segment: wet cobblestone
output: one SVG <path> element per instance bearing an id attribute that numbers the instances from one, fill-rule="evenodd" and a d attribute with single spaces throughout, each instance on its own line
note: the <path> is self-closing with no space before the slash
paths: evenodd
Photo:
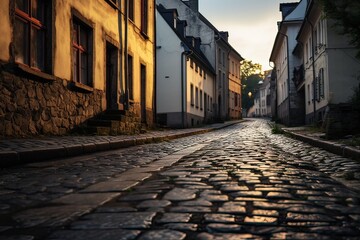
<path id="1" fill-rule="evenodd" d="M 354 172 L 359 170 L 360 164 L 353 160 L 343 158 L 282 135 L 272 135 L 266 121 L 256 120 L 240 124 L 215 132 L 181 139 L 164 143 L 155 144 L 71 159 L 56 164 L 49 162 L 3 170 L 0 179 L 2 186 L 0 190 L 0 209 L 5 220 L 1 221 L 0 235 L 26 237 L 32 236 L 37 239 L 105 239 L 140 239 L 357 239 L 360 234 L 360 205 L 359 180 L 355 176 Z M 74 197 L 90 193 L 94 198 Z M 173 165 L 162 168 L 167 161 L 172 161 Z M 46 228 L 47 234 L 38 233 Z M 109 187 L 107 193 L 101 186 Z"/>

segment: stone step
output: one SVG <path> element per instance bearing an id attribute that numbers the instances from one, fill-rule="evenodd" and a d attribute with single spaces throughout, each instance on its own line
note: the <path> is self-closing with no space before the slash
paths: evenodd
<path id="1" fill-rule="evenodd" d="M 87 130 L 89 133 L 98 135 L 103 136 L 111 135 L 111 128 L 109 127 L 99 127 L 91 126 L 93 127 L 88 126 L 87 129 Z"/>
<path id="2" fill-rule="evenodd" d="M 102 127 L 117 128 L 119 126 L 120 122 L 120 121 L 107 120 L 103 119 L 90 119 L 87 121 L 87 125 L 89 126 L 98 127 Z"/>

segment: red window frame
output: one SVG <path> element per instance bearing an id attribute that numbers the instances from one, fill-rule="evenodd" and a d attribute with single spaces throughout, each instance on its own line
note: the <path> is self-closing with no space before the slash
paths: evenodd
<path id="1" fill-rule="evenodd" d="M 15 3 L 15 21 L 19 20 L 23 22 L 28 28 L 27 33 L 23 33 L 24 38 L 22 42 L 26 48 L 22 51 L 23 57 L 23 61 L 19 61 L 15 52 L 15 62 L 25 65 L 35 70 L 39 71 L 43 71 L 45 67 L 45 58 L 46 32 L 46 28 L 44 23 L 45 19 L 45 1 L 31 0 L 24 0 L 25 5 L 27 5 L 27 9 L 22 9 L 18 8 Z M 39 41 L 31 34 L 33 29 L 40 32 L 42 34 L 43 42 L 41 46 L 36 45 L 36 49 L 33 49 L 31 43 L 35 42 L 39 45 Z M 34 17 L 32 12 L 34 5 L 38 5 L 38 4 L 42 6 L 36 8 L 36 12 L 41 11 L 40 14 L 43 20 L 43 21 L 39 20 L 36 15 Z M 16 27 L 13 31 L 17 31 Z M 44 51 L 41 53 L 40 49 Z M 36 56 L 38 59 L 35 60 Z M 15 44 L 15 48 L 17 47 Z"/>
<path id="2" fill-rule="evenodd" d="M 82 23 L 75 18 L 73 21 L 73 40 L 72 38 L 73 46 L 73 81 L 81 83 L 90 86 L 90 76 L 89 68 L 90 70 L 89 61 L 89 46 L 90 36 L 89 29 Z M 82 36 L 86 38 L 85 40 L 82 40 Z M 82 32 L 85 33 L 83 36 L 81 34 Z M 84 63 L 87 65 L 83 66 L 83 64 Z"/>

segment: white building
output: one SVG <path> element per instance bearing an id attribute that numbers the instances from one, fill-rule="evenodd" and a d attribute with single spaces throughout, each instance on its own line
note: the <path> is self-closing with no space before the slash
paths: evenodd
<path id="1" fill-rule="evenodd" d="M 222 121 L 230 118 L 229 111 L 229 96 L 230 98 L 229 89 L 229 53 L 234 50 L 228 42 L 227 36 L 228 38 L 227 32 L 218 31 L 199 11 L 199 0 L 156 0 L 157 4 L 161 4 L 168 9 L 177 9 L 180 18 L 187 21 L 189 27 L 186 28 L 186 34 L 193 37 L 201 38 L 201 43 L 200 48 L 210 63 L 216 74 L 215 77 L 216 86 L 215 91 L 215 96 L 213 100 L 215 116 L 216 120 Z M 238 56 L 242 57 L 235 51 Z M 239 66 L 240 62 L 238 62 Z"/>
<path id="2" fill-rule="evenodd" d="M 353 89 L 359 84 L 358 78 L 360 74 L 360 62 L 355 56 L 357 51 L 354 47 L 349 45 L 349 39 L 343 35 L 339 35 L 337 30 L 333 26 L 333 20 L 325 18 L 318 1 L 311 0 L 306 15 L 306 21 L 304 21 L 297 38 L 303 59 L 303 66 L 304 76 L 299 83 L 305 90 L 305 99 L 306 123 L 322 122 L 326 111 L 329 105 L 339 104 L 348 102 L 353 93 Z"/>
<path id="3" fill-rule="evenodd" d="M 157 106 L 157 115 L 158 123 L 164 125 L 171 127 L 189 127 L 199 125 L 213 120 L 214 110 L 215 92 L 214 71 L 211 65 L 199 48 L 202 39 L 186 36 L 186 30 L 187 22 L 179 19 L 177 10 L 173 8 L 167 9 L 162 5 L 158 5 L 156 14 L 157 34 L 156 44 L 157 48 L 156 54 L 157 62 L 157 82 L 156 86 Z"/>
<path id="4" fill-rule="evenodd" d="M 278 32 L 274 44 L 270 58 L 270 61 L 275 64 L 276 78 L 276 87 L 275 87 L 277 96 L 276 100 L 277 110 L 275 118 L 282 123 L 290 126 L 303 124 L 304 122 L 303 116 L 304 112 L 303 99 L 299 97 L 293 80 L 294 76 L 293 69 L 301 64 L 301 58 L 292 54 L 297 45 L 296 38 L 304 19 L 307 4 L 307 0 L 302 0 L 298 3 L 286 3 L 280 4 L 280 10 L 282 13 L 282 21 L 278 25 Z"/>

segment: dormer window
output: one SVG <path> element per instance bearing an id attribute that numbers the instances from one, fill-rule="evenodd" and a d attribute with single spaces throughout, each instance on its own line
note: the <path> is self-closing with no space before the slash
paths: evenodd
<path id="1" fill-rule="evenodd" d="M 177 29 L 177 19 L 174 17 L 173 21 L 174 29 Z"/>
<path id="2" fill-rule="evenodd" d="M 195 48 L 195 40 L 196 39 L 192 38 L 192 47 Z"/>

